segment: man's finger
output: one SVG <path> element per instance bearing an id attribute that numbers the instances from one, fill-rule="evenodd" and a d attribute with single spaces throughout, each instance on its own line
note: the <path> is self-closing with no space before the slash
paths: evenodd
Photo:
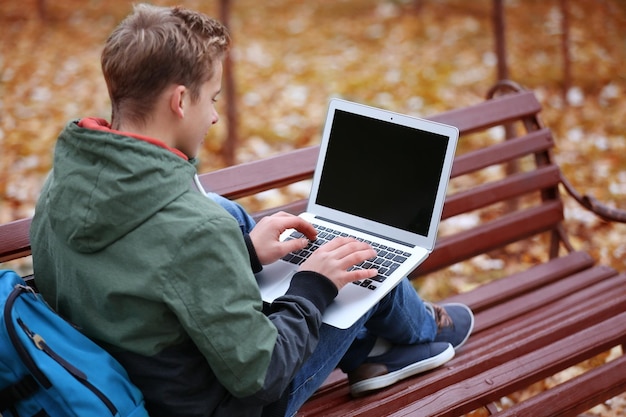
<path id="1" fill-rule="evenodd" d="M 295 251 L 302 249 L 308 245 L 309 241 L 305 238 L 301 238 L 297 239 L 292 239 L 281 242 L 284 248 L 287 253 Z"/>
<path id="2" fill-rule="evenodd" d="M 296 216 L 292 221 L 292 225 L 290 227 L 305 235 L 310 241 L 316 240 L 317 236 L 317 231 L 312 224 L 308 222 L 300 217 Z"/>

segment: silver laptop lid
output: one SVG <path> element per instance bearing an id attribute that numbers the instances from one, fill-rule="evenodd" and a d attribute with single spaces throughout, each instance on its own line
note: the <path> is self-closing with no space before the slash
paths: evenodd
<path id="1" fill-rule="evenodd" d="M 320 153 L 315 172 L 307 211 L 324 218 L 410 245 L 419 246 L 431 251 L 434 247 L 459 134 L 457 127 L 442 124 L 339 99 L 331 99 L 321 142 Z"/>

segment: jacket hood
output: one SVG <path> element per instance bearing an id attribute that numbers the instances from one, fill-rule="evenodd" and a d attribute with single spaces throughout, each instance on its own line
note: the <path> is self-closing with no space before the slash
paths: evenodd
<path id="1" fill-rule="evenodd" d="M 55 149 L 53 171 L 48 181 L 47 205 L 51 226 L 57 236 L 77 251 L 88 253 L 99 251 L 116 241 L 141 224 L 184 193 L 189 191 L 196 171 L 192 161 L 188 161 L 158 141 L 133 137 L 109 130 L 99 119 L 102 129 L 85 128 L 77 121 L 70 122 L 60 134 Z"/>

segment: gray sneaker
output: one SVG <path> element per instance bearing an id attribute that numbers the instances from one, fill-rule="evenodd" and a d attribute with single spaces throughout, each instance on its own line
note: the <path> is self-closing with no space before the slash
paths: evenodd
<path id="1" fill-rule="evenodd" d="M 348 377 L 352 396 L 357 397 L 363 396 L 373 391 L 386 387 L 411 376 L 439 367 L 453 358 L 455 353 L 454 348 L 448 343 L 434 342 L 414 345 L 393 345 L 390 350 L 381 355 L 367 358 L 365 362 L 353 371 L 348 373 Z"/>
<path id="2" fill-rule="evenodd" d="M 438 326 L 438 332 L 435 338 L 434 342 L 447 342 L 451 344 L 455 350 L 459 349 L 468 339 L 474 327 L 474 316 L 470 308 L 464 304 L 456 303 L 452 303 L 437 305 L 429 303 L 425 303 L 425 307 L 430 312 Z"/>

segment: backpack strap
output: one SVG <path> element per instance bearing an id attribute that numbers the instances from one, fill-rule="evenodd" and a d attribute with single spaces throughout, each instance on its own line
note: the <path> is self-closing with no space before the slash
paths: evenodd
<path id="1" fill-rule="evenodd" d="M 16 403 L 33 395 L 39 388 L 39 386 L 35 379 L 29 374 L 14 384 L 0 390 L 0 412 L 11 407 Z"/>

